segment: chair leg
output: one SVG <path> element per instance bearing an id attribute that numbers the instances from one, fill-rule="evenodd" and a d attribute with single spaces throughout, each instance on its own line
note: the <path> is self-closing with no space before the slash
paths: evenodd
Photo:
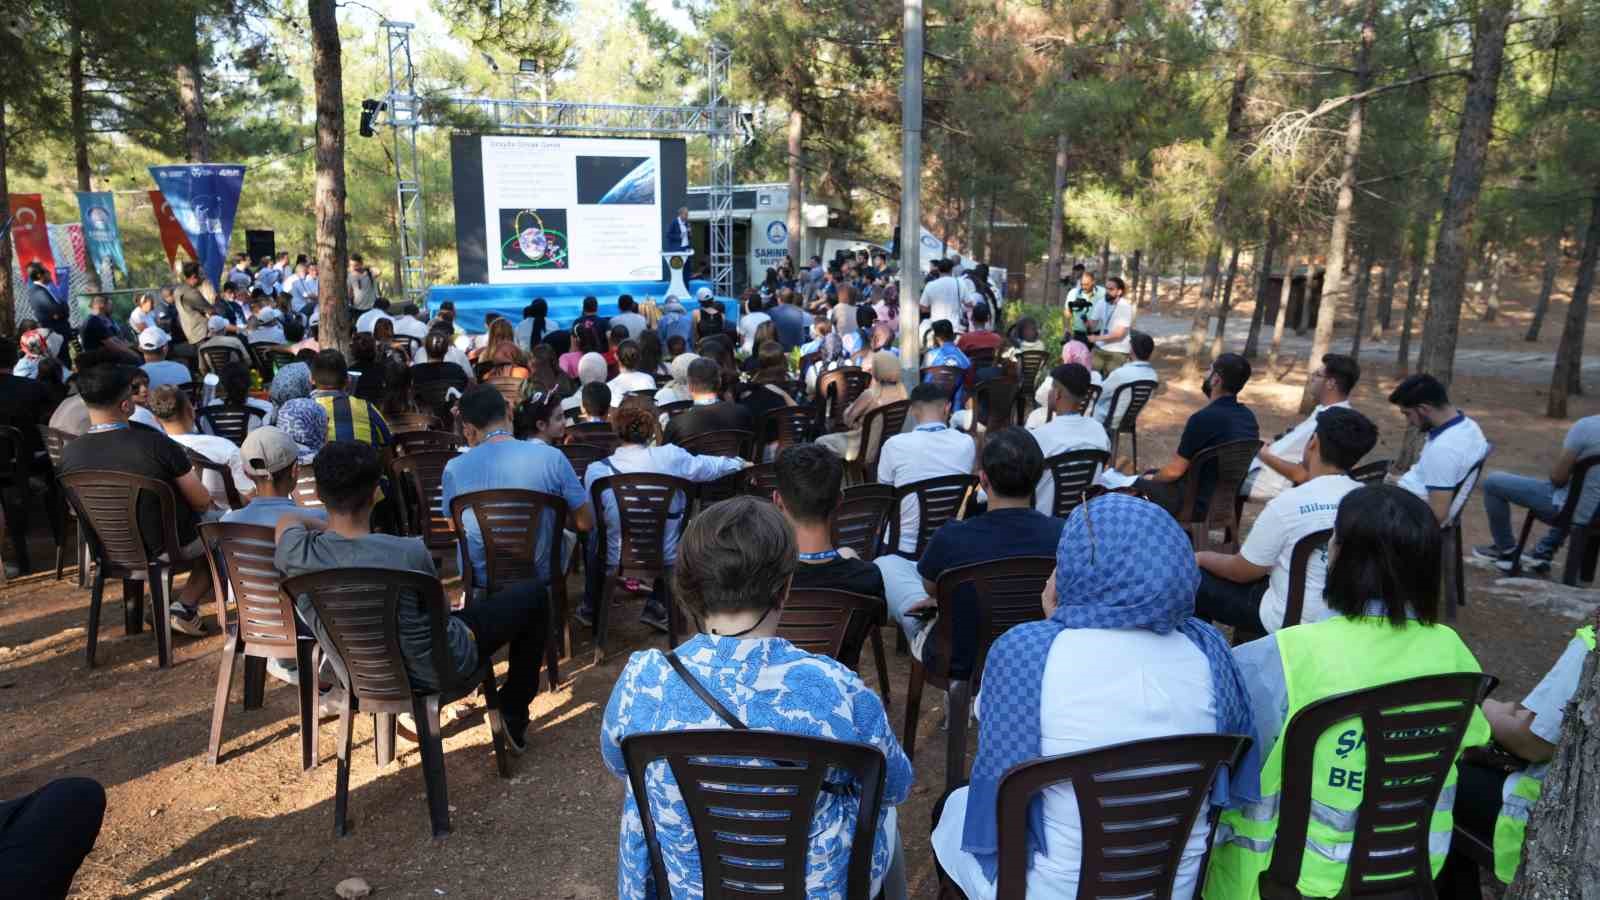
<path id="1" fill-rule="evenodd" d="M 1456 527 L 1445 528 L 1442 535 L 1441 560 L 1441 603 L 1444 608 L 1444 619 L 1452 623 L 1456 618 L 1456 601 L 1460 592 L 1456 582 L 1459 576 L 1459 571 L 1456 565 L 1457 548 L 1453 545 L 1458 541 L 1458 533 Z"/>
<path id="2" fill-rule="evenodd" d="M 1138 443 L 1136 430 L 1129 430 L 1130 439 L 1130 443 L 1133 467 L 1135 472 L 1139 470 L 1138 453 Z"/>
<path id="3" fill-rule="evenodd" d="M 921 698 L 925 679 L 925 672 L 920 661 L 913 659 L 907 693 L 905 720 L 902 743 L 908 758 L 914 758 Z"/>
<path id="4" fill-rule="evenodd" d="M 159 567 L 151 567 L 148 571 L 148 585 L 151 598 L 153 626 L 157 643 L 158 668 L 170 668 L 172 664 L 172 640 L 171 623 L 168 605 L 171 599 L 171 591 L 163 591 L 164 574 Z"/>
<path id="5" fill-rule="evenodd" d="M 946 791 L 965 781 L 967 740 L 970 704 L 970 682 L 963 680 L 954 680 L 950 683 L 947 706 L 949 721 L 946 746 L 946 770 L 945 787 Z"/>
<path id="6" fill-rule="evenodd" d="M 93 668 L 95 664 L 95 654 L 97 646 L 105 577 L 103 571 L 97 574 L 91 593 L 86 641 L 86 659 L 88 668 Z"/>
<path id="7" fill-rule="evenodd" d="M 491 732 L 491 737 L 498 775 L 502 778 L 510 778 L 510 768 L 505 725 L 500 703 L 499 692 L 496 686 L 492 669 L 486 673 L 480 689 L 485 698 L 486 716 Z"/>
<path id="8" fill-rule="evenodd" d="M 433 837 L 440 839 L 451 831 L 445 767 L 440 728 L 440 715 L 439 694 L 428 694 L 412 698 Z"/>
<path id="9" fill-rule="evenodd" d="M 592 608 L 593 622 L 593 662 L 598 665 L 603 662 L 609 621 L 612 591 L 617 578 L 604 573 L 601 577 L 601 586 Z M 606 565 L 602 559 L 599 565 Z"/>
<path id="10" fill-rule="evenodd" d="M 218 765 L 223 722 L 230 694 L 232 675 L 238 651 L 238 638 L 236 632 L 230 632 L 227 636 L 220 655 L 219 669 L 207 756 L 208 762 L 213 765 Z"/>
<path id="11" fill-rule="evenodd" d="M 299 674 L 297 687 L 300 721 L 300 733 L 303 771 L 314 769 L 318 763 L 318 667 L 314 642 L 301 640 L 297 644 L 296 652 L 297 670 Z"/>
<path id="12" fill-rule="evenodd" d="M 347 692 L 340 713 L 338 741 L 336 749 L 337 757 L 335 807 L 335 830 L 337 836 L 342 837 L 348 833 L 347 818 L 350 761 L 351 757 L 352 739 L 353 698 Z"/>
<path id="13" fill-rule="evenodd" d="M 84 531 L 84 527 L 80 519 L 77 523 L 75 530 L 78 550 L 78 584 L 80 589 L 86 588 L 89 583 L 89 570 L 91 561 L 88 543 Z"/>
<path id="14" fill-rule="evenodd" d="M 1454 547 L 1455 553 L 1454 566 L 1456 574 L 1455 580 L 1456 594 L 1456 606 L 1464 607 L 1466 603 L 1464 557 L 1464 532 L 1459 523 L 1455 529 Z"/>
<path id="15" fill-rule="evenodd" d="M 567 601 L 564 585 L 555 585 L 549 593 L 550 603 L 550 619 L 546 643 L 546 667 L 549 686 L 553 692 L 561 682 L 559 662 L 570 642 L 570 628 L 567 624 L 568 620 Z"/>
<path id="16" fill-rule="evenodd" d="M 246 656 L 244 661 L 243 696 L 243 705 L 246 710 L 261 709 L 264 703 L 267 661 L 265 657 Z"/>
<path id="17" fill-rule="evenodd" d="M 1512 566 L 1509 572 L 1509 577 L 1518 577 L 1522 574 L 1521 557 L 1534 525 L 1535 517 L 1530 510 L 1526 516 L 1512 560 Z"/>
<path id="18" fill-rule="evenodd" d="M 891 699 L 891 688 L 884 646 L 881 633 L 881 626 L 874 625 L 868 630 L 879 681 L 881 697 L 886 713 L 892 708 Z"/>
<path id="19" fill-rule="evenodd" d="M 376 765 L 381 768 L 388 765 L 393 761 L 395 754 L 395 742 L 397 727 L 397 721 L 395 715 L 388 713 L 374 713 L 374 744 Z"/>
<path id="20" fill-rule="evenodd" d="M 122 582 L 125 625 L 125 634 L 129 635 L 142 633 L 144 627 L 143 618 L 144 590 L 141 582 L 125 578 Z"/>

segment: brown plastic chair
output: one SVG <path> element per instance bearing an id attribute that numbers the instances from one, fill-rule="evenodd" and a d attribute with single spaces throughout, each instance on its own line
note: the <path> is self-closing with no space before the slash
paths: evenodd
<path id="1" fill-rule="evenodd" d="M 894 487 L 876 482 L 870 482 L 846 487 L 833 514 L 831 523 L 832 543 L 837 548 L 850 548 L 862 559 L 870 562 L 879 555 L 883 546 L 883 538 L 891 517 L 897 517 L 899 508 Z"/>
<path id="2" fill-rule="evenodd" d="M 877 468 L 884 442 L 901 433 L 910 410 L 910 400 L 904 400 L 878 406 L 863 416 L 860 425 L 862 434 L 859 451 L 855 465 L 859 470 L 861 482 L 870 483 L 877 481 Z"/>
<path id="3" fill-rule="evenodd" d="M 920 559 L 934 533 L 947 522 L 960 518 L 968 499 L 979 483 L 975 475 L 961 474 L 925 479 L 895 487 L 895 499 L 888 522 L 888 538 L 885 544 L 889 551 L 914 560 Z M 918 528 L 915 537 L 915 549 L 908 553 L 899 550 L 902 525 L 900 511 L 907 497 L 915 498 L 918 514 Z"/>
<path id="4" fill-rule="evenodd" d="M 1139 380 L 1121 384 L 1111 397 L 1107 421 L 1110 434 L 1110 453 L 1113 460 L 1117 458 L 1121 435 L 1125 434 L 1129 436 L 1133 466 L 1137 469 L 1138 463 L 1137 419 L 1159 385 L 1155 380 Z M 1116 412 L 1123 408 L 1125 412 L 1118 420 Z M 1110 426 L 1115 421 L 1115 427 Z"/>
<path id="5" fill-rule="evenodd" d="M 167 605 L 173 594 L 173 567 L 170 561 L 180 558 L 181 545 L 176 534 L 176 500 L 171 484 L 122 472 L 103 470 L 85 470 L 63 475 L 60 480 L 82 526 L 86 524 L 85 533 L 96 568 L 90 601 L 86 656 L 88 667 L 94 667 L 104 586 L 108 578 L 122 579 L 126 634 L 143 631 L 144 581 L 149 583 L 159 668 L 171 666 L 171 631 Z M 147 540 L 140 530 L 139 499 L 145 493 L 152 494 L 160 508 L 163 532 L 150 542 L 156 552 L 147 552 Z"/>
<path id="6" fill-rule="evenodd" d="M 491 659 L 481 654 L 477 671 L 463 677 L 457 670 L 446 639 L 448 607 L 438 578 L 397 569 L 345 568 L 299 576 L 284 581 L 283 589 L 294 597 L 307 596 L 332 644 L 320 647 L 349 681 L 340 715 L 335 805 L 335 834 L 346 835 L 353 716 L 361 711 L 375 714 L 379 765 L 386 765 L 393 750 L 394 715 L 407 712 L 414 716 L 433 836 L 438 838 L 450 833 L 450 814 L 440 724 L 440 708 L 480 688 L 485 699 L 498 775 L 509 778 L 505 733 Z M 430 613 L 431 663 L 441 682 L 437 693 L 419 693 L 410 682 L 400 645 L 398 609 L 402 603 L 418 604 Z"/>
<path id="7" fill-rule="evenodd" d="M 567 459 L 572 466 L 579 482 L 583 482 L 588 466 L 594 462 L 605 459 L 610 456 L 612 451 L 600 446 L 581 442 L 570 442 L 562 445 L 558 448 Z"/>
<path id="8" fill-rule="evenodd" d="M 297 479 L 295 485 L 291 490 L 291 498 L 299 507 L 311 509 L 323 509 L 324 505 L 318 495 L 314 472 L 311 466 L 303 465 L 297 471 Z"/>
<path id="9" fill-rule="evenodd" d="M 1046 788 L 1070 781 L 1082 819 L 1082 849 L 1078 868 L 1079 898 L 1170 897 L 1196 818 L 1206 810 L 1212 785 L 1220 768 L 1237 768 L 1252 739 L 1243 735 L 1191 734 L 1128 742 L 1077 753 L 1039 759 L 1013 767 L 1002 777 L 997 796 L 999 865 L 997 897 L 1025 897 L 1029 863 L 1027 819 L 1030 802 Z"/>
<path id="10" fill-rule="evenodd" d="M 495 388 L 503 397 L 509 410 L 514 410 L 526 394 L 526 379 L 522 378 L 506 376 L 486 378 L 482 383 Z"/>
<path id="11" fill-rule="evenodd" d="M 28 481 L 32 465 L 28 444 L 21 431 L 14 427 L 0 425 L 0 506 L 4 511 L 5 530 L 10 532 L 19 569 L 24 575 L 32 570 L 27 544 L 29 509 L 33 504 L 33 497 Z M 19 503 L 6 498 L 8 493 L 20 493 Z"/>
<path id="12" fill-rule="evenodd" d="M 1568 497 L 1549 527 L 1566 529 L 1568 533 L 1568 549 L 1563 581 L 1566 585 L 1577 586 L 1581 569 L 1588 568 L 1587 577 L 1593 578 L 1593 564 L 1589 559 L 1595 547 L 1600 544 L 1600 510 L 1596 510 L 1587 523 L 1575 523 L 1578 506 L 1583 497 L 1584 486 L 1588 477 L 1600 478 L 1600 474 L 1591 471 L 1600 461 L 1600 454 L 1576 460 L 1567 484 Z M 1511 578 L 1520 575 L 1522 553 L 1530 537 L 1536 518 L 1531 511 L 1526 516 L 1512 561 Z"/>
<path id="13" fill-rule="evenodd" d="M 1109 462 L 1110 454 L 1106 451 L 1091 449 L 1080 449 L 1057 454 L 1044 460 L 1044 469 L 1052 474 L 1053 484 L 1052 517 L 1065 519 L 1084 501 L 1098 474 Z"/>
<path id="14" fill-rule="evenodd" d="M 971 698 L 979 693 L 984 665 L 992 643 L 1013 626 L 1043 618 L 1040 596 L 1057 563 L 1053 557 L 1023 556 L 959 566 L 940 575 L 934 592 L 939 612 L 924 646 L 924 659 L 932 663 L 931 667 L 916 659 L 912 660 L 902 743 L 908 758 L 914 757 L 923 685 L 928 684 L 948 692 L 948 725 L 946 761 L 946 788 L 953 788 L 965 781 L 967 734 Z M 976 651 L 970 672 L 951 669 L 955 635 L 955 604 L 963 593 L 976 600 Z"/>
<path id="15" fill-rule="evenodd" d="M 978 383 L 971 393 L 973 412 L 971 431 L 976 431 L 980 423 L 985 432 L 994 432 L 1018 423 L 1015 417 L 1016 395 L 1019 388 L 1017 382 L 1007 378 L 993 378 Z"/>
<path id="16" fill-rule="evenodd" d="M 977 370 L 994 367 L 996 358 L 996 349 L 992 347 L 976 348 L 966 354 L 973 370 Z"/>
<path id="17" fill-rule="evenodd" d="M 871 382 L 871 376 L 860 367 L 846 366 L 822 373 L 816 381 L 816 393 L 819 407 L 822 411 L 821 420 L 829 432 L 844 430 L 843 416 L 846 409 L 867 389 Z"/>
<path id="18" fill-rule="evenodd" d="M 1313 532 L 1298 540 L 1291 552 L 1291 563 L 1289 571 L 1288 591 L 1285 601 L 1284 618 L 1280 628 L 1285 628 L 1301 624 L 1306 590 L 1306 580 L 1310 557 L 1315 553 L 1324 553 L 1333 534 L 1332 528 Z M 1235 646 L 1264 636 L 1260 629 L 1243 629 L 1235 627 L 1232 642 Z"/>
<path id="19" fill-rule="evenodd" d="M 1034 393 L 1038 383 L 1040 373 L 1048 356 L 1044 350 L 1022 351 L 1017 357 L 1019 390 L 1016 399 L 1018 421 L 1025 421 L 1034 404 Z"/>
<path id="20" fill-rule="evenodd" d="M 1349 477 L 1365 485 L 1380 484 L 1386 479 L 1392 464 L 1392 460 L 1384 459 L 1357 466 L 1349 472 Z"/>
<path id="21" fill-rule="evenodd" d="M 297 667 L 302 770 L 309 770 L 317 765 L 318 655 L 314 638 L 298 634 L 293 600 L 280 590 L 280 577 L 274 565 L 274 528 L 238 523 L 209 522 L 198 526 L 217 591 L 219 618 L 225 638 L 221 656 L 207 755 L 209 764 L 218 765 L 222 731 L 236 661 L 244 660 L 243 706 L 247 711 L 263 707 L 267 659 L 295 660 Z"/>
<path id="22" fill-rule="evenodd" d="M 429 552 L 437 558 L 455 545 L 456 537 L 449 511 L 442 507 L 443 492 L 442 477 L 445 466 L 459 455 L 452 451 L 428 451 L 412 452 L 396 458 L 392 464 L 395 483 L 401 494 L 401 502 L 396 505 L 401 513 L 401 527 L 408 534 L 421 537 Z"/>
<path id="23" fill-rule="evenodd" d="M 1263 900 L 1295 899 L 1310 818 L 1316 744 L 1327 730 L 1359 718 L 1365 741 L 1366 766 L 1361 804 L 1356 813 L 1346 878 L 1339 897 L 1412 898 L 1431 900 L 1435 896 L 1429 853 L 1430 824 L 1438 797 L 1457 758 L 1472 713 L 1494 684 L 1494 678 L 1477 673 L 1454 673 L 1415 678 L 1328 697 L 1300 709 L 1285 728 L 1280 812 L 1271 865 L 1258 879 Z"/>
<path id="24" fill-rule="evenodd" d="M 844 774 L 855 786 L 858 806 L 845 884 L 826 886 L 849 900 L 869 898 L 872 858 L 886 767 L 881 751 L 869 745 L 770 731 L 708 729 L 634 734 L 622 739 L 621 748 L 644 830 L 656 884 L 668 884 L 644 773 L 652 762 L 665 760 L 684 802 L 699 848 L 704 900 L 758 896 L 780 900 L 804 900 L 812 818 L 828 774 Z M 779 762 L 777 766 L 741 764 L 753 759 Z"/>
<path id="25" fill-rule="evenodd" d="M 223 437 L 240 446 L 248 433 L 252 416 L 261 416 L 260 411 L 246 405 L 213 404 L 199 410 L 196 415 L 203 431 L 210 434 Z"/>
<path id="26" fill-rule="evenodd" d="M 469 492 L 452 498 L 450 514 L 460 553 L 463 590 L 469 605 L 477 588 L 489 595 L 514 582 L 536 579 L 546 585 L 550 598 L 550 636 L 546 643 L 546 666 L 551 689 L 560 684 L 559 659 L 571 641 L 565 576 L 561 558 L 563 530 L 568 514 L 566 502 L 554 495 L 524 489 L 501 489 Z M 482 538 L 487 583 L 477 585 L 464 518 L 471 511 Z M 537 541 L 541 524 L 549 522 L 546 572 L 536 571 Z"/>
<path id="27" fill-rule="evenodd" d="M 947 397 L 953 402 L 955 395 L 965 382 L 967 370 L 956 366 L 942 365 L 921 368 L 919 376 L 919 383 L 932 383 L 940 387 Z"/>
<path id="28" fill-rule="evenodd" d="M 620 444 L 620 439 L 608 422 L 591 422 L 570 425 L 566 427 L 564 440 L 566 444 L 583 443 L 603 449 L 608 457 Z"/>
<path id="29" fill-rule="evenodd" d="M 1263 444 L 1254 438 L 1220 443 L 1197 453 L 1182 478 L 1183 492 L 1178 521 L 1187 531 L 1196 550 L 1213 550 L 1226 553 L 1235 552 L 1239 543 L 1239 517 L 1237 500 L 1240 486 L 1248 473 L 1249 466 Z M 1204 514 L 1197 514 L 1199 479 L 1208 468 L 1216 472 L 1213 492 Z M 1217 545 L 1211 541 L 1211 531 L 1219 529 L 1223 532 L 1223 541 Z"/>
<path id="30" fill-rule="evenodd" d="M 596 480 L 591 487 L 592 508 L 595 512 L 595 528 L 589 537 L 600 549 L 599 565 L 608 569 L 604 494 L 611 493 L 617 506 L 620 537 L 619 566 L 615 573 L 607 571 L 602 577 L 600 596 L 594 599 L 594 662 L 603 662 L 607 635 L 612 592 L 619 581 L 630 578 L 649 584 L 661 583 L 669 612 L 669 639 L 672 647 L 679 643 L 678 636 L 683 630 L 680 611 L 670 597 L 670 580 L 667 576 L 674 561 L 665 557 L 665 541 L 670 529 L 682 529 L 684 516 L 670 513 L 674 498 L 683 496 L 685 513 L 698 488 L 694 483 L 674 476 L 641 473 L 612 475 Z"/>
<path id="31" fill-rule="evenodd" d="M 234 362 L 250 363 L 250 359 L 236 348 L 231 346 L 197 347 L 197 355 L 200 373 L 220 372 L 228 365 Z"/>
<path id="32" fill-rule="evenodd" d="M 861 651 L 870 626 L 884 615 L 882 599 L 841 590 L 791 588 L 780 614 L 778 635 L 805 651 L 830 657 L 852 669 L 859 667 Z"/>
<path id="33" fill-rule="evenodd" d="M 65 499 L 59 480 L 54 473 L 60 473 L 65 446 L 78 436 L 44 425 L 38 426 L 42 444 L 46 450 L 53 473 L 49 485 L 50 500 L 54 511 L 56 550 L 55 580 L 60 581 L 63 575 L 66 550 L 65 531 L 69 520 L 73 523 L 77 549 L 76 558 L 78 566 L 78 586 L 83 589 L 88 587 L 90 556 L 84 531 L 79 525 L 75 510 Z"/>
<path id="34" fill-rule="evenodd" d="M 185 448 L 192 465 L 199 470 L 202 475 L 207 472 L 214 474 L 221 479 L 230 511 L 240 509 L 245 505 L 233 480 L 230 467 L 214 462 L 197 451 L 191 448 Z"/>
<path id="35" fill-rule="evenodd" d="M 1466 606 L 1464 558 L 1465 541 L 1460 518 L 1470 502 L 1471 496 L 1481 479 L 1483 468 L 1494 449 L 1493 445 L 1454 488 L 1449 518 L 1442 527 L 1442 569 L 1444 576 L 1442 580 L 1445 620 L 1454 622 L 1457 617 L 1457 607 Z"/>
<path id="36" fill-rule="evenodd" d="M 385 417 L 393 435 L 397 436 L 402 433 L 416 431 L 435 431 L 440 430 L 440 422 L 437 417 L 426 413 L 399 413 Z"/>
<path id="37" fill-rule="evenodd" d="M 807 406 L 784 406 L 772 409 L 761 415 L 755 423 L 754 433 L 758 438 L 752 442 L 750 459 L 754 462 L 762 462 L 762 452 L 769 443 L 776 441 L 778 453 L 790 446 L 810 442 L 816 434 L 816 416 L 814 410 Z"/>
<path id="38" fill-rule="evenodd" d="M 430 378 L 413 380 L 413 391 L 418 407 L 430 412 L 439 419 L 441 426 L 447 429 L 453 427 L 452 401 L 447 396 L 451 388 L 464 394 L 470 383 L 466 373 L 457 366 L 448 363 L 448 368 L 442 367 L 435 371 Z M 412 371 L 415 376 L 416 370 L 414 366 Z"/>
<path id="39" fill-rule="evenodd" d="M 397 456 L 405 456 L 420 452 L 453 452 L 465 446 L 465 439 L 456 432 L 428 430 L 392 433 L 391 437 L 392 445 Z"/>
<path id="40" fill-rule="evenodd" d="M 699 433 L 684 438 L 678 442 L 682 449 L 696 455 L 720 456 L 730 458 L 746 458 L 746 449 L 752 441 L 753 432 L 741 429 L 726 429 Z"/>
<path id="41" fill-rule="evenodd" d="M 775 463 L 757 463 L 739 472 L 739 493 L 770 502 L 777 487 Z"/>

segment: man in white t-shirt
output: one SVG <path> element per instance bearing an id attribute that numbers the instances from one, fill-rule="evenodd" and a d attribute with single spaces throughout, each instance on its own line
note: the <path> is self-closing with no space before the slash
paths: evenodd
<path id="1" fill-rule="evenodd" d="M 1094 366 L 1104 376 L 1127 362 L 1131 349 L 1132 327 L 1135 315 L 1135 306 L 1126 296 L 1125 282 L 1119 277 L 1108 278 L 1105 290 L 1106 298 L 1098 309 L 1091 309 L 1091 321 L 1098 323 L 1100 334 L 1089 334 L 1089 340 L 1094 349 Z"/>
<path id="2" fill-rule="evenodd" d="M 944 320 L 950 321 L 958 333 L 966 331 L 963 321 L 960 285 L 951 273 L 953 264 L 948 260 L 937 260 L 935 265 L 940 277 L 931 280 L 925 285 L 919 302 L 925 322 Z"/>
<path id="3" fill-rule="evenodd" d="M 244 470 L 239 447 L 226 438 L 199 433 L 196 428 L 196 414 L 186 391 L 175 385 L 166 385 L 151 392 L 150 408 L 168 436 L 181 445 L 214 463 L 226 466 L 235 490 L 244 502 L 249 502 L 255 491 L 254 481 Z M 200 474 L 202 483 L 213 498 L 211 508 L 202 518 L 210 520 L 231 509 L 221 473 L 203 470 Z"/>
<path id="4" fill-rule="evenodd" d="M 1398 481 L 1398 485 L 1428 502 L 1440 524 L 1448 522 L 1464 503 L 1471 486 L 1463 483 L 1474 467 L 1484 460 L 1492 449 L 1477 423 L 1450 403 L 1446 387 L 1432 376 L 1424 373 L 1410 376 L 1394 389 L 1388 399 L 1391 404 L 1398 406 L 1410 426 L 1426 431 L 1427 437 L 1418 460 Z M 1457 486 L 1463 487 L 1458 498 Z"/>
<path id="5" fill-rule="evenodd" d="M 1134 331 L 1128 339 L 1133 359 L 1119 366 L 1106 375 L 1102 385 L 1102 390 L 1092 415 L 1107 428 L 1108 432 L 1118 427 L 1132 402 L 1132 390 L 1127 391 L 1118 399 L 1117 392 L 1120 387 L 1137 382 L 1159 383 L 1159 373 L 1149 361 L 1154 352 L 1154 342 L 1152 337 L 1144 332 Z M 1113 410 L 1113 401 L 1118 408 Z"/>
<path id="6" fill-rule="evenodd" d="M 390 303 L 386 298 L 379 297 L 374 299 L 371 308 L 364 311 L 357 317 L 355 328 L 357 333 L 372 334 L 376 324 L 380 320 L 386 319 L 393 320 L 389 313 Z"/>
<path id="7" fill-rule="evenodd" d="M 1275 632 L 1284 625 L 1292 559 L 1298 541 L 1316 532 L 1333 528 L 1339 505 L 1346 495 L 1362 486 L 1347 474 L 1377 442 L 1377 429 L 1366 417 L 1348 408 L 1332 408 L 1320 413 L 1305 453 L 1310 479 L 1278 495 L 1263 508 L 1238 554 L 1201 551 L 1195 554 L 1203 575 L 1196 596 L 1196 615 L 1249 632 Z M 1302 608 L 1297 624 L 1317 622 L 1330 614 L 1323 596 L 1328 557 L 1325 547 L 1308 558 Z"/>
<path id="8" fill-rule="evenodd" d="M 1261 450 L 1251 463 L 1247 475 L 1240 488 L 1240 495 L 1256 502 L 1266 502 L 1296 484 L 1303 483 L 1308 477 L 1308 467 L 1302 461 L 1307 445 L 1316 428 L 1317 417 L 1323 410 L 1336 407 L 1349 408 L 1349 396 L 1358 380 L 1360 372 L 1358 363 L 1347 355 L 1331 353 L 1322 356 L 1322 365 L 1307 377 L 1317 405 L 1310 416 L 1275 440 L 1271 445 Z"/>
<path id="9" fill-rule="evenodd" d="M 1101 423 L 1078 413 L 1091 384 L 1090 371 L 1076 362 L 1058 366 L 1051 371 L 1049 404 L 1056 414 L 1049 421 L 1028 430 L 1039 445 L 1047 464 L 1034 494 L 1034 507 L 1046 516 L 1054 513 L 1055 485 L 1049 461 L 1055 455 L 1076 450 L 1092 449 L 1104 451 L 1110 450 L 1107 434 Z"/>
<path id="10" fill-rule="evenodd" d="M 419 309 L 415 303 L 408 303 L 403 308 L 400 315 L 394 319 L 394 327 L 396 336 L 412 337 L 418 344 L 427 337 L 428 325 L 419 318 Z"/>
<path id="11" fill-rule="evenodd" d="M 754 352 L 755 333 L 761 325 L 771 320 L 770 316 L 765 310 L 765 303 L 759 295 L 750 297 L 746 312 L 738 319 L 737 330 L 741 340 L 741 350 L 746 356 Z"/>
<path id="12" fill-rule="evenodd" d="M 916 424 L 914 430 L 891 437 L 883 443 L 880 453 L 878 472 L 878 481 L 897 487 L 936 477 L 973 473 L 976 466 L 976 448 L 972 437 L 948 426 L 949 397 L 938 385 L 930 383 L 916 385 L 910 396 L 910 415 Z M 902 503 L 899 551 L 908 555 L 915 551 L 920 517 L 916 497 L 907 496 Z"/>

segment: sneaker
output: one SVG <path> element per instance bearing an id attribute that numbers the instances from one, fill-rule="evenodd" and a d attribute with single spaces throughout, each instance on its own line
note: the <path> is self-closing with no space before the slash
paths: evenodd
<path id="1" fill-rule="evenodd" d="M 1495 563 L 1509 563 L 1514 557 L 1516 553 L 1515 548 L 1503 550 L 1492 544 L 1474 546 L 1472 550 L 1473 557 Z"/>
<path id="2" fill-rule="evenodd" d="M 639 622 L 652 628 L 663 634 L 670 634 L 669 622 L 667 612 L 646 607 L 639 617 Z"/>
<path id="3" fill-rule="evenodd" d="M 266 670 L 268 674 L 290 685 L 298 685 L 299 677 L 296 665 L 291 661 L 278 658 L 269 658 L 266 665 Z"/>
<path id="4" fill-rule="evenodd" d="M 1521 569 L 1523 573 L 1527 573 L 1543 575 L 1548 574 L 1552 568 L 1553 559 L 1524 554 L 1521 560 Z M 1501 571 L 1508 572 L 1513 571 L 1513 562 L 1509 559 L 1495 563 Z"/>
<path id="5" fill-rule="evenodd" d="M 175 601 L 169 609 L 169 616 L 172 630 L 185 635 L 197 637 L 204 637 L 207 633 L 204 621 L 198 610 L 189 611 Z"/>

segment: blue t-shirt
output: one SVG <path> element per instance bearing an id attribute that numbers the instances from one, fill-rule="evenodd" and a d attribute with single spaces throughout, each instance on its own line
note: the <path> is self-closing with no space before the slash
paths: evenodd
<path id="1" fill-rule="evenodd" d="M 442 506 L 447 515 L 454 498 L 474 491 L 508 489 L 530 490 L 561 497 L 572 512 L 587 504 L 587 496 L 571 464 L 560 451 L 541 442 L 506 440 L 482 444 L 450 461 L 445 467 L 442 478 Z M 463 517 L 476 586 L 483 587 L 488 581 L 481 530 L 470 512 Z M 552 530 L 561 528 L 561 522 L 553 523 L 548 512 L 540 524 L 536 544 L 535 571 L 542 582 L 548 572 Z"/>
<path id="2" fill-rule="evenodd" d="M 1256 418 L 1251 410 L 1238 402 L 1234 395 L 1219 397 L 1190 416 L 1186 423 L 1177 451 L 1178 455 L 1192 462 L 1199 453 L 1217 445 L 1234 441 L 1259 438 L 1259 430 Z M 1196 509 L 1197 514 L 1205 510 L 1213 493 L 1217 476 L 1214 462 L 1199 474 Z"/>
<path id="3" fill-rule="evenodd" d="M 1042 514 L 1031 507 L 996 509 L 972 518 L 948 522 L 935 532 L 918 564 L 918 574 L 934 585 L 946 571 L 966 565 L 1022 556 L 1055 556 L 1065 521 Z M 956 621 L 952 623 L 954 640 L 951 673 L 964 677 L 970 672 L 976 655 L 978 623 L 975 604 L 969 588 L 956 597 Z"/>
<path id="4" fill-rule="evenodd" d="M 778 304 L 767 311 L 776 329 L 779 341 L 785 351 L 790 351 L 806 342 L 808 329 L 811 319 L 800 307 L 788 304 Z"/>
<path id="5" fill-rule="evenodd" d="M 116 324 L 109 317 L 92 315 L 85 319 L 79 330 L 80 342 L 85 352 L 99 350 L 104 339 L 120 337 Z"/>
<path id="6" fill-rule="evenodd" d="M 323 510 L 299 506 L 291 498 L 255 496 L 245 507 L 224 513 L 221 519 L 222 523 L 256 525 L 275 529 L 281 516 L 290 514 L 325 522 L 326 514 Z"/>

